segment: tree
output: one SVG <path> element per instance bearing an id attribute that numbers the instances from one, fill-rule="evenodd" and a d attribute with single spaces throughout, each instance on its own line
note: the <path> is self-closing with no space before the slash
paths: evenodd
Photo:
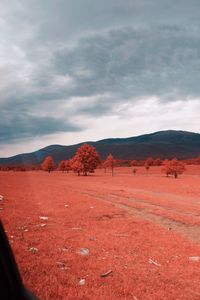
<path id="1" fill-rule="evenodd" d="M 102 164 L 102 166 L 104 169 L 104 173 L 106 173 L 107 168 L 107 164 L 105 160 Z"/>
<path id="2" fill-rule="evenodd" d="M 137 171 L 136 167 L 135 169 L 134 167 L 132 171 L 135 176 L 137 172 Z"/>
<path id="3" fill-rule="evenodd" d="M 58 170 L 62 171 L 63 173 L 65 170 L 65 161 L 64 160 L 60 161 L 60 162 L 58 166 Z"/>
<path id="4" fill-rule="evenodd" d="M 80 173 L 83 172 L 83 165 L 80 160 L 76 157 L 75 156 L 72 160 L 72 165 L 71 163 L 72 170 L 78 174 L 79 177 L 80 175 Z"/>
<path id="5" fill-rule="evenodd" d="M 43 162 L 41 166 L 44 171 L 48 171 L 49 173 L 55 169 L 55 164 L 54 160 L 52 156 L 47 156 Z"/>
<path id="6" fill-rule="evenodd" d="M 131 166 L 138 166 L 138 161 L 137 160 L 133 160 L 130 162 Z"/>
<path id="7" fill-rule="evenodd" d="M 148 157 L 146 160 L 146 163 L 150 166 L 152 166 L 154 163 L 154 159 L 152 157 Z"/>
<path id="8" fill-rule="evenodd" d="M 147 171 L 150 169 L 150 166 L 148 162 L 146 160 L 144 165 Z"/>
<path id="9" fill-rule="evenodd" d="M 71 162 L 72 164 L 71 160 L 64 160 L 60 161 L 60 162 L 58 166 L 58 170 L 63 171 L 61 172 L 67 171 L 67 173 L 72 169 L 71 166 Z"/>
<path id="10" fill-rule="evenodd" d="M 152 166 L 154 162 L 154 159 L 152 157 L 148 157 L 150 158 L 147 158 L 144 164 L 147 171 L 151 168 L 149 167 Z"/>
<path id="11" fill-rule="evenodd" d="M 162 165 L 162 160 L 160 158 L 156 158 L 155 160 L 154 158 L 153 164 L 154 166 L 158 166 Z"/>
<path id="12" fill-rule="evenodd" d="M 65 160 L 65 169 L 67 172 L 68 174 L 69 172 L 72 168 L 71 167 L 72 161 L 70 160 Z"/>
<path id="13" fill-rule="evenodd" d="M 94 171 L 100 163 L 100 157 L 95 148 L 95 147 L 92 146 L 88 144 L 85 144 L 79 148 L 76 153 L 76 154 L 72 160 L 72 164 L 71 166 L 74 171 L 78 173 L 79 176 L 82 171 L 84 176 L 87 176 L 88 172 L 93 173 Z"/>
<path id="14" fill-rule="evenodd" d="M 167 159 L 166 158 L 163 162 L 161 170 L 161 172 L 166 174 L 167 178 L 169 176 L 171 171 L 170 166 L 170 161 Z"/>
<path id="15" fill-rule="evenodd" d="M 195 164 L 199 165 L 200 163 L 200 156 L 197 157 L 193 159 L 194 164 Z"/>
<path id="16" fill-rule="evenodd" d="M 178 175 L 183 173 L 186 169 L 184 163 L 180 161 L 179 161 L 175 158 L 171 160 L 166 160 L 163 162 L 163 166 L 161 170 L 162 172 L 166 174 L 166 176 L 172 175 L 173 176 L 175 177 L 173 178 L 178 178 Z"/>
<path id="17" fill-rule="evenodd" d="M 114 174 L 114 168 L 116 161 L 112 155 L 113 154 L 109 154 L 104 163 L 105 168 L 106 167 L 110 167 L 112 171 L 112 177 Z"/>

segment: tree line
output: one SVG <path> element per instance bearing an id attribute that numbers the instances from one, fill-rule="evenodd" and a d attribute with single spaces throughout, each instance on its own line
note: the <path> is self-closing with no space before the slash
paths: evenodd
<path id="1" fill-rule="evenodd" d="M 54 160 L 52 156 L 47 156 L 41 165 L 32 165 L 24 166 L 26 165 L 8 166 L 1 166 L 0 170 L 5 171 L 13 170 L 15 171 L 38 170 L 43 170 L 49 172 L 49 173 L 56 169 L 65 172 L 73 171 L 78 174 L 78 176 L 82 175 L 86 176 L 90 173 L 94 173 L 95 169 L 98 167 L 104 168 L 104 172 L 106 172 L 108 168 L 112 170 L 112 177 L 114 174 L 114 168 L 117 166 L 129 166 L 133 167 L 132 172 L 135 176 L 138 170 L 137 167 L 140 166 L 144 166 L 147 171 L 147 173 L 152 166 L 161 166 L 161 171 L 168 176 L 172 175 L 176 178 L 186 170 L 185 165 L 188 164 L 200 164 L 200 155 L 199 157 L 182 161 L 175 158 L 170 160 L 167 159 L 163 160 L 159 158 L 155 158 L 149 157 L 145 160 L 140 160 L 124 161 L 114 158 L 112 154 L 109 154 L 105 160 L 101 162 L 100 156 L 94 146 L 88 144 L 84 144 L 78 149 L 76 153 L 71 159 L 65 160 L 60 161 L 57 168 Z"/>
<path id="2" fill-rule="evenodd" d="M 112 171 L 112 177 L 114 174 L 114 168 L 116 164 L 117 160 L 113 156 L 112 154 L 109 154 L 103 163 L 101 163 L 100 157 L 94 146 L 89 145 L 85 144 L 79 148 L 73 158 L 69 160 L 62 160 L 58 166 L 58 170 L 64 172 L 68 172 L 71 170 L 75 172 L 80 176 L 81 172 L 85 177 L 89 173 L 93 173 L 96 168 L 100 165 L 103 167 L 105 172 L 109 167 Z M 185 164 L 181 161 L 180 161 L 175 158 L 171 160 L 166 160 L 162 161 L 160 158 L 154 159 L 150 157 L 143 163 L 147 171 L 149 170 L 151 166 L 162 166 L 162 172 L 166 174 L 166 176 L 172 175 L 176 178 L 185 171 Z M 52 156 L 47 156 L 42 164 L 42 169 L 49 172 L 53 171 L 56 167 Z M 132 160 L 130 165 L 134 167 L 139 165 L 137 160 Z M 133 168 L 133 173 L 136 174 L 137 170 L 136 168 Z"/>

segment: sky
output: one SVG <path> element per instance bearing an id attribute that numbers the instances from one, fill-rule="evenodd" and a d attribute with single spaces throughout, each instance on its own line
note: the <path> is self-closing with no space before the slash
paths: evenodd
<path id="1" fill-rule="evenodd" d="M 0 19 L 0 157 L 6 157 L 21 153 L 34 151 L 51 144 L 71 145 L 79 142 L 103 139 L 110 137 L 128 137 L 163 130 L 172 129 L 199 132 L 200 108 L 200 0 L 194 0 L 47 0 L 1 0 Z"/>

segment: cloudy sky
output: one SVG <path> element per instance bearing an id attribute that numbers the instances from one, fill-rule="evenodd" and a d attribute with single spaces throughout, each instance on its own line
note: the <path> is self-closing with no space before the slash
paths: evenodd
<path id="1" fill-rule="evenodd" d="M 200 0 L 46 0 L 1 0 L 0 17 L 0 158 L 23 152 L 29 152 L 51 144 L 60 144 L 67 145 L 88 140 L 96 140 L 108 137 L 125 137 L 169 129 L 178 129 L 199 132 L 200 108 Z"/>

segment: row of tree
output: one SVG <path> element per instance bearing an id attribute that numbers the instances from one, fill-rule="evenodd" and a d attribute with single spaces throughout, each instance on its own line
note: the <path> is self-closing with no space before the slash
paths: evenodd
<path id="1" fill-rule="evenodd" d="M 116 164 L 117 160 L 110 153 L 105 161 L 101 163 L 100 157 L 94 146 L 89 145 L 85 144 L 79 148 L 73 158 L 69 160 L 62 160 L 58 166 L 58 170 L 64 172 L 68 172 L 71 170 L 75 172 L 80 176 L 81 172 L 85 177 L 89 173 L 93 173 L 96 168 L 101 165 L 104 169 L 106 173 L 107 168 L 111 168 L 113 177 L 114 173 L 114 168 Z M 166 176 L 172 175 L 176 178 L 185 171 L 185 164 L 181 161 L 180 161 L 175 158 L 171 160 L 165 160 L 163 161 L 159 159 L 154 159 L 150 157 L 146 160 L 144 164 L 147 171 L 149 170 L 151 166 L 162 166 L 162 172 L 166 174 Z M 50 172 L 56 169 L 55 163 L 52 157 L 47 156 L 42 164 L 42 169 L 46 171 Z M 131 161 L 131 166 L 136 166 L 138 165 L 136 160 Z M 133 173 L 136 174 L 137 170 L 136 168 L 133 168 Z"/>
<path id="2" fill-rule="evenodd" d="M 90 173 L 94 173 L 95 169 L 99 166 L 101 165 L 101 162 L 99 154 L 93 146 L 86 144 L 85 144 L 79 148 L 73 158 L 69 160 L 62 160 L 59 164 L 57 169 L 63 172 L 68 172 L 71 170 L 75 172 L 80 176 L 81 172 L 84 176 L 87 176 L 89 172 Z M 54 160 L 52 156 L 48 156 L 48 158 L 47 156 L 42 164 L 42 168 L 45 172 L 46 171 L 50 172 L 56 169 L 56 166 Z M 112 174 L 113 176 L 114 165 L 116 161 L 113 157 L 112 154 L 109 154 L 106 160 L 102 164 L 105 169 L 105 171 L 107 167 L 112 169 Z"/>
<path id="3" fill-rule="evenodd" d="M 23 165 L 25 164 L 19 164 L 15 165 L 4 165 L 0 166 L 0 171 L 19 171 L 21 172 L 26 171 L 41 170 L 41 165 L 37 164 L 38 165 L 34 164 L 30 165 L 29 164 Z"/>
<path id="4" fill-rule="evenodd" d="M 93 146 L 86 144 L 82 145 L 77 151 L 75 155 L 72 159 L 68 160 L 61 161 L 59 164 L 58 169 L 64 172 L 65 171 L 69 172 L 71 170 L 75 171 L 79 176 L 82 172 L 85 177 L 89 173 L 93 173 L 94 171 L 101 162 L 99 154 Z M 48 158 L 47 156 L 42 164 L 42 169 L 49 172 L 53 171 L 55 168 L 55 164 L 53 158 L 49 155 Z"/>
<path id="5" fill-rule="evenodd" d="M 161 166 L 165 165 L 168 160 L 163 160 L 159 158 L 155 158 L 149 157 L 145 160 L 126 160 L 114 159 L 112 155 L 110 154 L 105 161 L 101 162 L 100 166 L 101 166 L 106 170 L 109 166 L 112 170 L 112 174 L 113 172 L 114 167 L 119 166 L 131 166 L 136 167 L 141 166 L 145 166 L 146 170 L 149 170 L 151 166 Z M 42 165 L 36 164 L 19 164 L 17 165 L 4 165 L 0 166 L 0 171 L 20 171 L 39 170 L 44 169 Z M 69 160 L 61 161 L 58 168 L 59 170 L 68 171 L 72 170 L 72 159 Z M 189 159 L 181 160 L 182 164 L 187 165 L 200 165 L 200 156 L 197 156 L 199 157 Z M 54 162 L 53 157 L 51 160 L 50 166 L 51 164 L 50 170 L 54 170 L 57 168 Z M 77 159 L 74 168 L 75 169 L 82 169 L 82 165 L 80 168 L 80 164 L 77 163 Z M 133 170 L 137 170 L 135 167 Z"/>

